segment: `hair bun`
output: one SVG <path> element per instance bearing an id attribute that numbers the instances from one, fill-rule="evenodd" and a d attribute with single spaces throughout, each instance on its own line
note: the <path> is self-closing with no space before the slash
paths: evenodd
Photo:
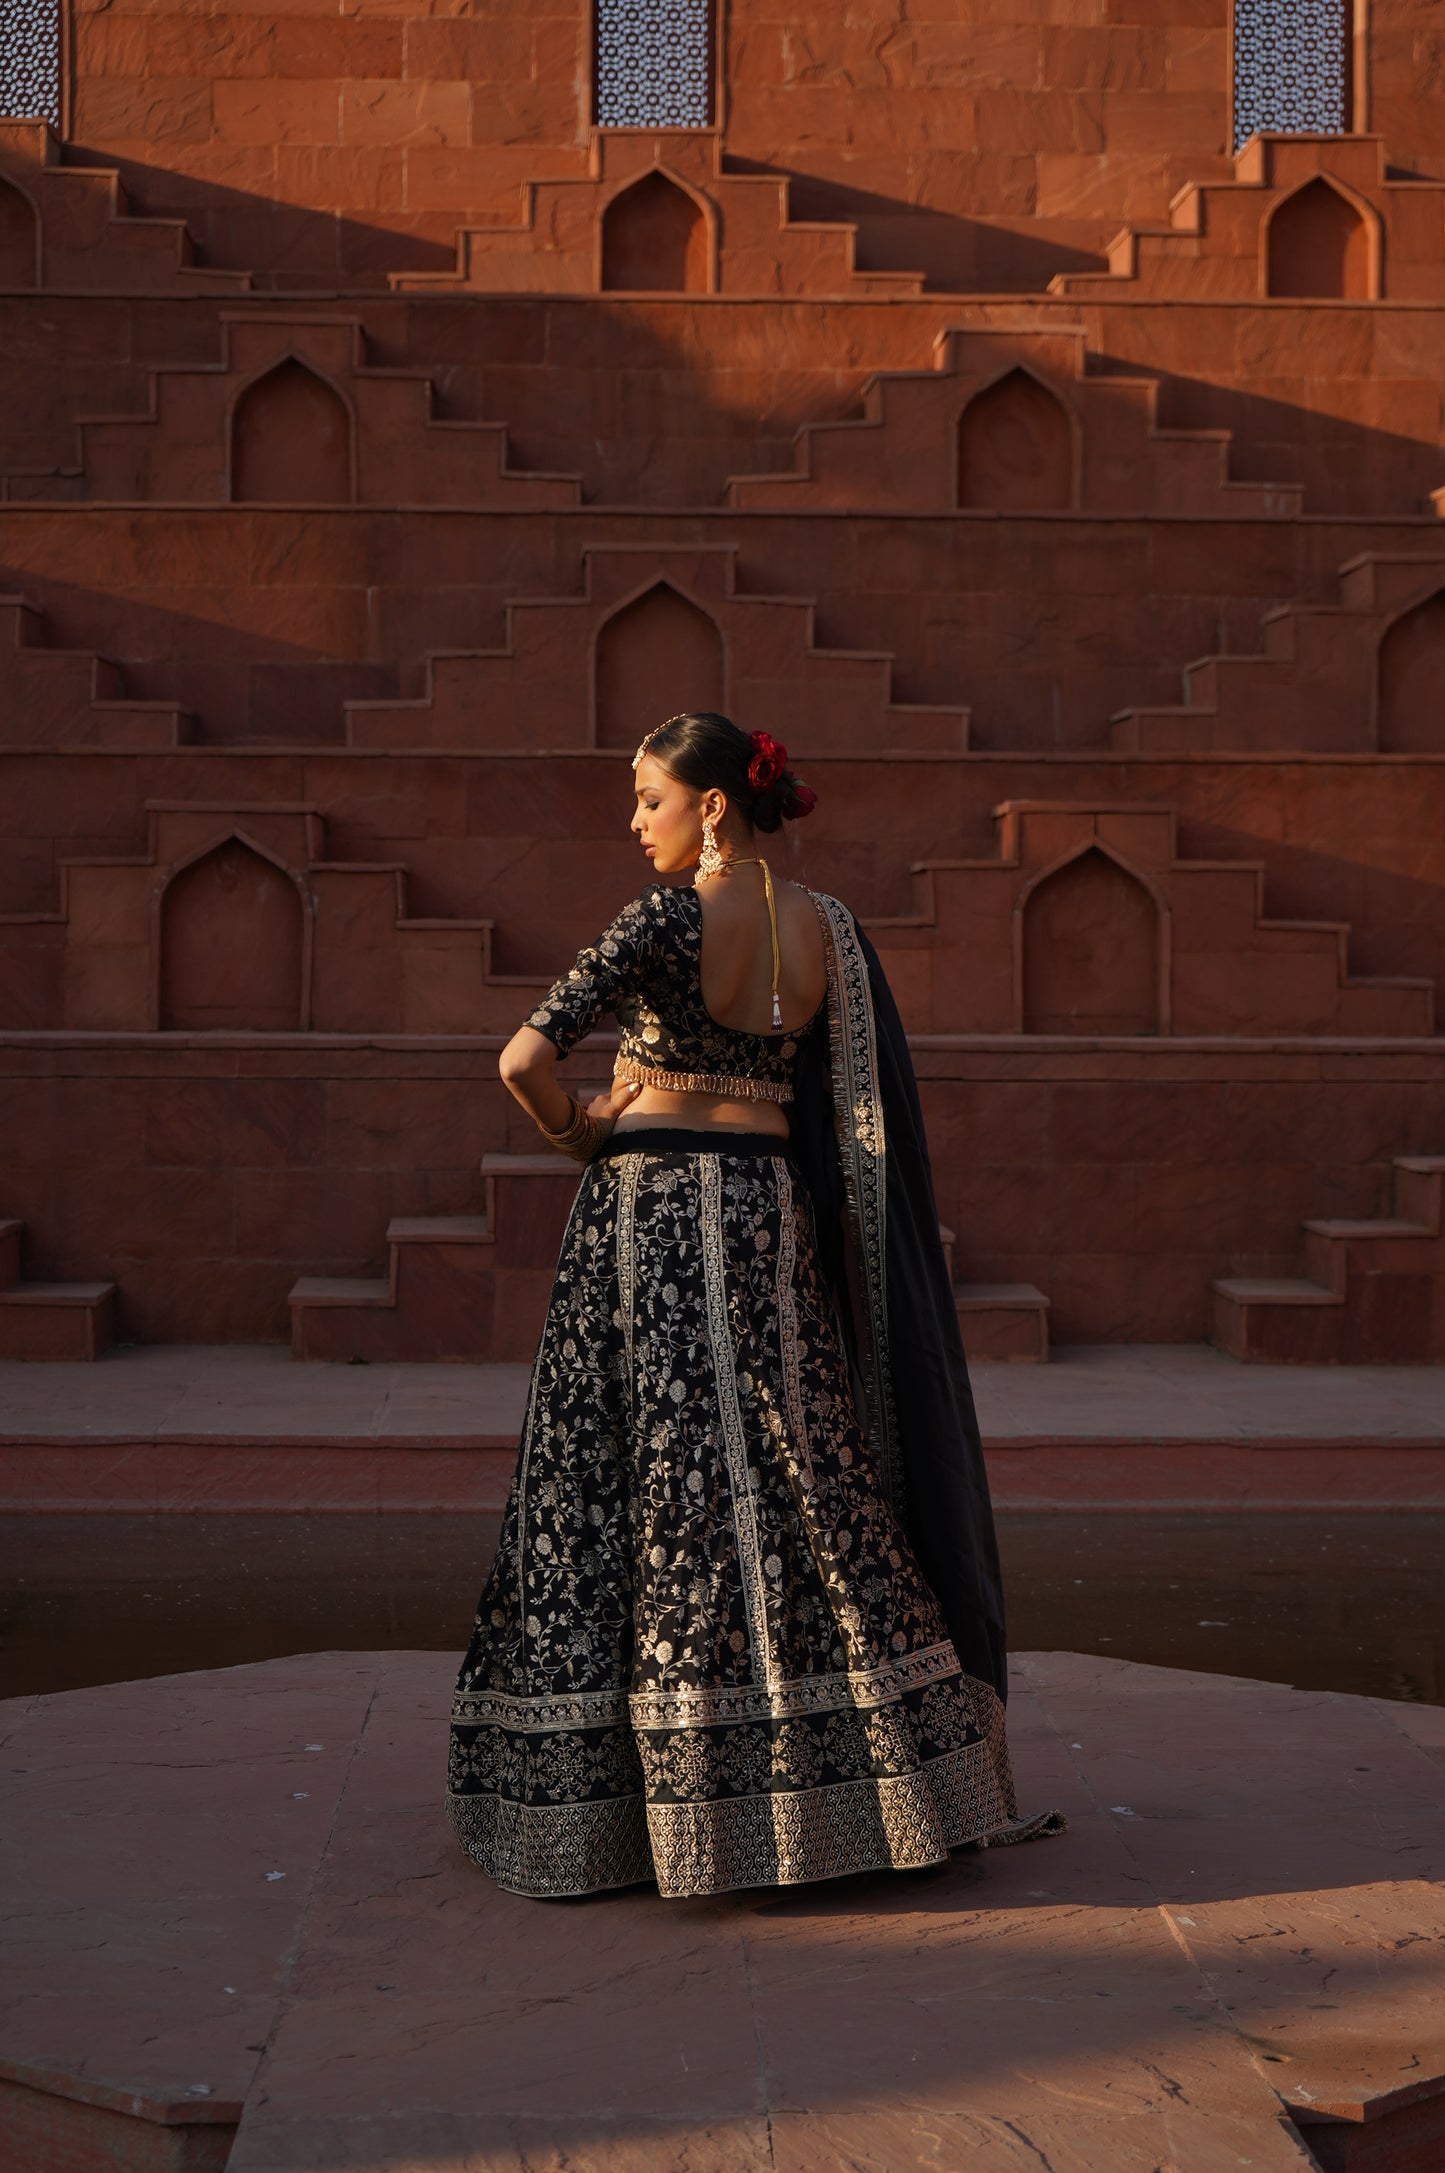
<path id="1" fill-rule="evenodd" d="M 748 766 L 748 780 L 754 791 L 760 794 L 779 786 L 788 775 L 788 755 L 786 747 L 764 732 L 757 732 L 750 735 L 751 757 Z"/>
<path id="2" fill-rule="evenodd" d="M 817 796 L 788 766 L 788 749 L 765 732 L 755 732 L 750 737 L 751 756 L 747 771 L 749 783 L 758 801 L 769 805 L 769 811 L 786 820 L 803 819 L 817 806 Z"/>

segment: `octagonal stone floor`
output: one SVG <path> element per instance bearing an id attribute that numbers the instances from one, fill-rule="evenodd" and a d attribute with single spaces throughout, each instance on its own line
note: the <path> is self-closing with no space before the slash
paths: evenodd
<path id="1" fill-rule="evenodd" d="M 536 1904 L 501 1893 L 456 1851 L 440 1805 L 449 1654 L 321 1654 L 9 1702 L 1 1711 L 10 1878 L 0 2028 L 0 2163 L 38 2173 L 116 2168 L 208 2173 L 904 2173 L 1274 2173 L 1429 2173 L 1445 2161 L 1445 1928 L 1436 1880 L 1445 1859 L 1445 1711 L 1069 1654 L 1016 1655 L 1012 1729 L 1023 1803 L 1066 1810 L 1067 1835 L 1009 1850 L 962 1853 L 940 1871 L 671 1903 L 641 1889 L 578 1904 Z"/>

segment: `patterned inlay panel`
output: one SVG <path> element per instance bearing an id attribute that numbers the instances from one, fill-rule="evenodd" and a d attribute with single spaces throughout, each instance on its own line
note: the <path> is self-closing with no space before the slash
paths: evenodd
<path id="1" fill-rule="evenodd" d="M 596 35 L 596 123 L 603 127 L 707 127 L 712 120 L 711 0 L 597 0 Z"/>
<path id="2" fill-rule="evenodd" d="M 0 118 L 43 119 L 60 128 L 61 28 L 59 0 L 0 0 Z"/>
<path id="3" fill-rule="evenodd" d="M 1234 43 L 1234 104 L 1236 149 L 1254 134 L 1265 132 L 1342 133 L 1349 127 L 1349 29 L 1346 0 L 1236 0 Z"/>

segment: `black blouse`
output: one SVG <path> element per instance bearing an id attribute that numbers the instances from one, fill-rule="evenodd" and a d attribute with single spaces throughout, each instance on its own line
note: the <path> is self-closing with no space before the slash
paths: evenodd
<path id="1" fill-rule="evenodd" d="M 564 1058 L 611 1011 L 621 1027 L 621 1049 L 613 1071 L 621 1078 L 671 1091 L 713 1093 L 735 1099 L 791 1103 L 799 1048 L 823 1023 L 825 1005 L 802 1029 L 757 1035 L 721 1025 L 706 1011 L 701 988 L 702 903 L 695 889 L 653 886 L 628 905 L 550 992 L 526 1023 L 552 1041 Z"/>

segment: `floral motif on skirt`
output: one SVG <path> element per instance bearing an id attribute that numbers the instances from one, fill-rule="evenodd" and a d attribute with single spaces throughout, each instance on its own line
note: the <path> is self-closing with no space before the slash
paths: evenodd
<path id="1" fill-rule="evenodd" d="M 962 1842 L 1014 1837 L 1015 1806 L 1000 1703 L 991 1688 L 963 1675 L 935 1603 L 882 1496 L 817 1260 L 807 1193 L 785 1153 L 615 1152 L 585 1169 L 561 1254 L 502 1536 L 459 1680 L 453 1712 L 449 1804 L 462 1843 L 505 1888 L 550 1897 L 654 1879 L 665 1895 L 691 1895 L 935 1863 Z"/>

